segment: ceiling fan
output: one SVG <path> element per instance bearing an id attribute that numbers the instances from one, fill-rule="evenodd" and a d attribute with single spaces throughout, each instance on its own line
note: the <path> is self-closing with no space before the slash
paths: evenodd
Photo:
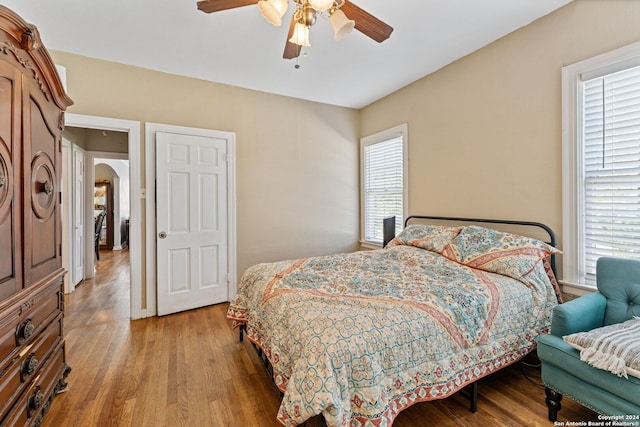
<path id="1" fill-rule="evenodd" d="M 379 43 L 387 39 L 393 31 L 392 27 L 347 0 L 292 0 L 296 8 L 292 16 L 283 55 L 285 59 L 297 58 L 300 54 L 303 46 L 310 46 L 309 39 L 309 29 L 316 21 L 317 17 L 323 15 L 328 16 L 334 31 L 335 40 L 343 38 L 354 28 Z M 282 16 L 286 13 L 289 0 L 202 0 L 197 3 L 198 9 L 206 13 L 211 13 L 234 8 L 257 4 L 264 18 L 270 23 L 276 26 L 280 26 L 282 22 Z"/>

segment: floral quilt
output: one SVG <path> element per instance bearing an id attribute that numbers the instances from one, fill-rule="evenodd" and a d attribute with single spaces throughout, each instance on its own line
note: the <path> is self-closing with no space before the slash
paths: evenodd
<path id="1" fill-rule="evenodd" d="M 517 278 L 466 265 L 457 259 L 399 240 L 386 249 L 255 265 L 243 274 L 237 297 L 232 301 L 227 315 L 235 325 L 246 324 L 247 336 L 264 351 L 271 363 L 276 384 L 284 393 L 277 417 L 286 426 L 296 425 L 321 413 L 329 426 L 389 426 L 400 411 L 416 402 L 444 398 L 476 380 L 520 359 L 535 347 L 535 338 L 549 328 L 552 308 L 557 304 L 555 280 L 544 262 L 535 262 L 529 271 Z"/>

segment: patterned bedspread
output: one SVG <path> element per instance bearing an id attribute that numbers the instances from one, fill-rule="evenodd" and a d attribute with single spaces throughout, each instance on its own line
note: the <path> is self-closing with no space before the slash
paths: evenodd
<path id="1" fill-rule="evenodd" d="M 244 274 L 237 297 L 231 304 L 227 314 L 236 326 L 246 322 L 248 338 L 263 349 L 273 366 L 275 383 L 285 393 L 277 417 L 284 425 L 296 425 L 317 414 L 323 414 L 329 426 L 389 426 L 400 411 L 416 402 L 443 398 L 457 391 L 466 385 L 521 358 L 535 347 L 535 336 L 549 328 L 551 310 L 557 304 L 556 293 L 541 261 L 533 270 L 518 280 L 451 261 L 438 253 L 409 245 L 398 245 L 387 249 L 263 264 L 252 267 Z"/>

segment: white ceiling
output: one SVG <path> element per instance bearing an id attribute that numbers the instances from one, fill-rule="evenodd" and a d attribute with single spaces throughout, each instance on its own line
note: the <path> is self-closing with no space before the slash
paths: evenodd
<path id="1" fill-rule="evenodd" d="M 320 19 L 311 29 L 311 46 L 299 60 L 300 68 L 295 69 L 296 60 L 283 60 L 282 55 L 292 8 L 292 2 L 280 28 L 266 23 L 255 5 L 207 14 L 197 10 L 195 0 L 3 0 L 2 3 L 39 28 L 44 43 L 47 48 L 266 92 L 342 106 L 361 108 L 551 12 L 573 0 L 353 0 L 355 4 L 393 27 L 394 31 L 389 39 L 379 44 L 355 30 L 344 39 L 335 42 L 329 21 Z"/>

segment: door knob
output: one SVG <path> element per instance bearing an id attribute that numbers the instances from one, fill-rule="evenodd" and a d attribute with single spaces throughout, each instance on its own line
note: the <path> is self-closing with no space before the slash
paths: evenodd
<path id="1" fill-rule="evenodd" d="M 167 237 L 167 233 L 165 232 L 160 232 L 158 235 L 159 238 L 161 239 L 165 239 Z"/>

